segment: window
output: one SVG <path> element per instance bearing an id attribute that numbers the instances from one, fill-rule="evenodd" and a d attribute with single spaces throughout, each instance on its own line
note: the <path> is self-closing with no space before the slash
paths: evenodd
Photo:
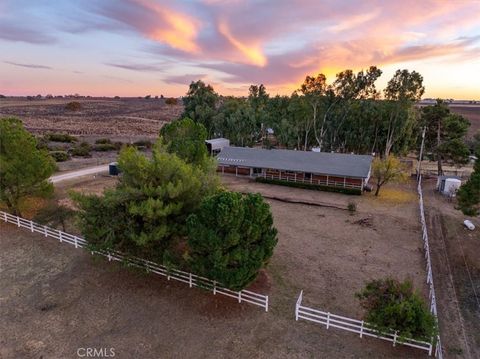
<path id="1" fill-rule="evenodd" d="M 253 174 L 261 174 L 262 172 L 262 168 L 253 168 Z"/>
<path id="2" fill-rule="evenodd" d="M 304 179 L 306 180 L 310 180 L 312 178 L 312 174 L 310 173 L 304 173 Z"/>

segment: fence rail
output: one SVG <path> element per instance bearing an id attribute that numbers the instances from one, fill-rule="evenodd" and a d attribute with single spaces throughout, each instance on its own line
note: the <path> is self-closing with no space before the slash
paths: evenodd
<path id="1" fill-rule="evenodd" d="M 433 278 L 433 274 L 431 260 L 429 243 L 428 232 L 425 217 L 423 197 L 422 186 L 422 177 L 420 174 L 418 181 L 417 190 L 419 198 L 420 221 L 422 228 L 422 237 L 425 256 L 426 262 L 426 269 L 427 277 L 426 281 L 429 286 L 430 312 L 434 315 L 438 326 L 438 315 L 437 311 L 435 290 Z M 437 343 L 435 352 L 435 356 L 441 359 L 443 358 L 442 348 L 440 334 L 438 334 L 437 339 Z"/>
<path id="2" fill-rule="evenodd" d="M 214 295 L 219 294 L 237 299 L 239 303 L 246 302 L 264 308 L 268 313 L 269 303 L 269 296 L 260 294 L 248 290 L 234 291 L 224 287 L 215 281 L 201 276 L 175 269 L 168 268 L 157 263 L 140 258 L 132 257 L 128 257 L 117 251 L 93 251 L 92 254 L 98 254 L 107 257 L 109 261 L 125 261 L 128 265 L 144 269 L 148 271 L 162 276 L 188 284 L 191 287 L 197 287 L 212 291 Z M 87 247 L 87 241 L 80 237 L 46 226 L 42 225 L 26 219 L 0 211 L 0 218 L 7 222 L 29 230 L 35 232 L 42 234 L 46 237 L 51 237 L 63 242 L 73 245 L 77 248 L 83 248 Z"/>
<path id="3" fill-rule="evenodd" d="M 359 334 L 360 338 L 367 336 L 376 338 L 392 342 L 394 347 L 398 344 L 420 349 L 427 351 L 431 356 L 433 348 L 433 344 L 428 342 L 416 340 L 408 338 L 400 338 L 395 330 L 393 330 L 387 333 L 380 333 L 370 324 L 361 320 L 354 319 L 307 307 L 302 305 L 303 297 L 303 290 L 302 290 L 297 300 L 295 310 L 295 316 L 296 320 L 302 319 L 320 324 L 325 325 L 328 330 L 331 327 Z"/>

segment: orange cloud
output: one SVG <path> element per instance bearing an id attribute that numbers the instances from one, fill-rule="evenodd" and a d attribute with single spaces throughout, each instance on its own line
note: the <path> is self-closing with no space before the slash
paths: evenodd
<path id="1" fill-rule="evenodd" d="M 220 22 L 218 26 L 218 31 L 239 51 L 247 58 L 249 63 L 262 67 L 267 64 L 267 59 L 263 53 L 261 47 L 257 44 L 252 45 L 248 46 L 237 39 L 232 35 L 229 28 L 225 22 Z"/>
<path id="2" fill-rule="evenodd" d="M 200 24 L 198 20 L 169 8 L 153 4 L 144 0 L 138 0 L 142 5 L 149 8 L 157 14 L 159 23 L 163 23 L 159 27 L 152 30 L 148 35 L 151 38 L 158 41 L 167 43 L 167 44 L 176 49 L 191 53 L 196 53 L 200 51 L 200 49 L 196 42 L 196 36 L 200 28 Z"/>

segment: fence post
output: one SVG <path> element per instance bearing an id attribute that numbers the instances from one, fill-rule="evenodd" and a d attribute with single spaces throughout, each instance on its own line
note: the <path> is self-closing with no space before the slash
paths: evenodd
<path id="1" fill-rule="evenodd" d="M 111 261 L 111 255 L 109 251 L 108 254 L 108 260 Z"/>
<path id="2" fill-rule="evenodd" d="M 33 225 L 33 221 L 30 221 L 30 227 L 32 234 L 34 230 Z"/>
<path id="3" fill-rule="evenodd" d="M 327 315 L 327 321 L 326 328 L 329 329 L 330 314 L 330 312 L 328 312 Z"/>
<path id="4" fill-rule="evenodd" d="M 216 295 L 216 281 L 213 281 L 214 286 L 213 287 L 213 294 Z"/>
<path id="5" fill-rule="evenodd" d="M 364 337 L 363 336 L 364 323 L 363 319 L 361 323 L 360 334 L 360 338 Z"/>
<path id="6" fill-rule="evenodd" d="M 241 303 L 241 291 L 239 291 L 238 294 L 238 302 Z"/>
<path id="7" fill-rule="evenodd" d="M 191 289 L 192 285 L 192 273 L 189 273 L 189 286 Z"/>
<path id="8" fill-rule="evenodd" d="M 397 331 L 395 331 L 394 335 L 393 344 L 394 348 L 396 345 L 397 335 Z"/>
<path id="9" fill-rule="evenodd" d="M 74 238 L 75 249 L 76 248 L 78 248 L 77 237 L 76 235 Z"/>
<path id="10" fill-rule="evenodd" d="M 4 217 L 4 221 L 7 222 L 7 216 L 6 212 L 3 212 Z"/>
<path id="11" fill-rule="evenodd" d="M 44 234 L 46 238 L 48 235 L 47 230 L 47 226 L 44 226 Z"/>
<path id="12" fill-rule="evenodd" d="M 17 226 L 20 227 L 20 217 L 17 216 Z"/>
<path id="13" fill-rule="evenodd" d="M 62 232 L 61 231 L 57 231 L 59 234 L 59 239 L 61 243 L 62 241 Z"/>
<path id="14" fill-rule="evenodd" d="M 268 312 L 269 303 L 269 299 L 268 295 L 266 296 L 265 297 L 265 306 L 266 304 L 265 308 L 265 311 Z"/>

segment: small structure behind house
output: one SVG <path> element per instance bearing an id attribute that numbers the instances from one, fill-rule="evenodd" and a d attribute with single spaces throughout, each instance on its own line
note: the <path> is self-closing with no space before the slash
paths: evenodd
<path id="1" fill-rule="evenodd" d="M 207 140 L 205 141 L 207 148 L 207 149 L 210 155 L 214 156 L 218 154 L 223 148 L 230 146 L 230 142 L 228 139 L 222 138 L 216 138 L 214 139 Z"/>
<path id="2" fill-rule="evenodd" d="M 118 167 L 118 162 L 111 162 L 109 165 L 109 175 L 112 176 L 118 176 L 120 172 L 119 168 Z"/>
<path id="3" fill-rule="evenodd" d="M 218 165 L 218 171 L 225 174 L 232 174 L 238 176 L 245 176 L 268 182 L 295 182 L 303 186 L 341 188 L 361 192 L 368 182 L 371 171 L 371 164 L 373 157 L 369 155 L 360 155 L 318 152 L 273 149 L 269 150 L 257 148 L 231 147 L 224 147 L 217 157 Z"/>
<path id="4" fill-rule="evenodd" d="M 459 177 L 455 176 L 438 176 L 437 181 L 437 185 L 436 187 L 438 191 L 444 195 L 451 197 L 455 197 L 457 192 L 461 185 L 461 180 Z"/>

